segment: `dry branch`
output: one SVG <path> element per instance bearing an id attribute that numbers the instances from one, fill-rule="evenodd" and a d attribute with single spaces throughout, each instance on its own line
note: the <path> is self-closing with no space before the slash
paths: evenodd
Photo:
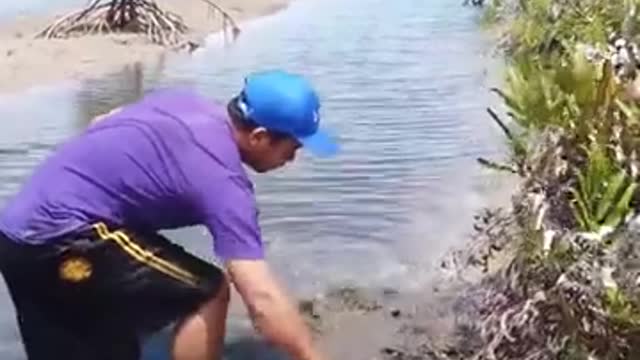
<path id="1" fill-rule="evenodd" d="M 234 40 L 240 33 L 240 29 L 233 17 L 229 13 L 223 9 L 218 5 L 209 0 L 201 0 L 208 4 L 213 10 L 221 14 L 223 18 L 223 31 L 227 32 L 226 31 L 227 25 L 228 23 L 231 27 L 232 35 Z"/>
<path id="2" fill-rule="evenodd" d="M 194 46 L 184 37 L 189 29 L 180 16 L 172 12 L 161 9 L 154 0 L 94 0 L 84 8 L 72 12 L 57 20 L 38 33 L 36 37 L 49 39 L 54 38 L 65 38 L 75 34 L 89 34 L 109 32 L 128 32 L 145 34 L 154 43 L 164 46 L 182 47 L 185 43 Z M 239 35 L 240 29 L 233 17 L 226 11 L 218 5 L 208 0 L 202 0 L 215 12 L 222 14 L 223 20 L 223 32 L 230 26 L 234 40 Z"/>

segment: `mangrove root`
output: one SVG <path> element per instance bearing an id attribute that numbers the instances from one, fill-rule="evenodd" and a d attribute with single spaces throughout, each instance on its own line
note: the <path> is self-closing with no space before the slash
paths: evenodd
<path id="1" fill-rule="evenodd" d="M 70 13 L 57 20 L 38 33 L 36 37 L 49 39 L 54 38 L 64 38 L 76 33 L 85 34 L 112 32 L 121 32 L 144 33 L 154 43 L 164 46 L 183 46 L 186 42 L 185 37 L 188 27 L 179 15 L 160 8 L 154 0 L 93 0 L 87 7 Z M 230 27 L 234 38 L 239 34 L 239 29 L 236 23 L 230 15 L 217 5 L 207 0 L 203 0 L 213 11 L 221 14 L 223 18 L 223 31 Z"/>

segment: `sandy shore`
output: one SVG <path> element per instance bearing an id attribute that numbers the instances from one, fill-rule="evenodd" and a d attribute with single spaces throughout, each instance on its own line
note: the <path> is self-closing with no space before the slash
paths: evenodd
<path id="1" fill-rule="evenodd" d="M 155 59 L 163 52 L 171 51 L 151 43 L 144 36 L 129 34 L 109 34 L 47 40 L 34 38 L 35 34 L 57 18 L 74 9 L 68 9 L 40 18 L 33 17 L 17 19 L 10 23 L 0 23 L 0 92 L 9 92 L 66 79 L 81 79 L 98 76 L 116 70 L 123 65 Z M 222 30 L 222 17 L 218 15 L 212 17 L 207 5 L 202 0 L 158 0 L 161 6 L 181 16 L 190 28 L 188 38 L 200 40 L 210 33 Z M 242 25 L 242 21 L 276 12 L 286 7 L 290 0 L 216 0 L 215 2 L 227 11 Z"/>

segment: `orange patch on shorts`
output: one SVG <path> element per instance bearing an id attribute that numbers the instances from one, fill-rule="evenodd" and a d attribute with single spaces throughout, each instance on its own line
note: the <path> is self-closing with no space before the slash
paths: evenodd
<path id="1" fill-rule="evenodd" d="M 81 282 L 86 280 L 91 277 L 93 270 L 91 263 L 86 259 L 82 257 L 72 257 L 65 260 L 60 264 L 59 269 L 59 275 L 61 279 L 71 282 Z"/>

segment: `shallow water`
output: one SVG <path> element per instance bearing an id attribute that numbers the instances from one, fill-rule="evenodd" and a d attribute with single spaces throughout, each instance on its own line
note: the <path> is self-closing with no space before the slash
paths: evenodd
<path id="1" fill-rule="evenodd" d="M 489 59 L 490 43 L 478 30 L 477 13 L 454 0 L 405 0 L 393 2 L 378 0 L 299 0 L 284 12 L 246 24 L 244 34 L 231 46 L 215 35 L 207 48 L 198 51 L 192 59 L 177 55 L 146 66 L 130 66 L 107 77 L 78 83 L 58 84 L 0 97 L 0 117 L 3 121 L 0 142 L 0 203 L 15 191 L 28 172 L 60 142 L 82 129 L 91 117 L 135 98 L 153 88 L 174 84 L 191 84 L 209 95 L 225 99 L 235 94 L 247 72 L 274 67 L 304 72 L 315 82 L 323 98 L 323 123 L 332 128 L 344 148 L 336 159 L 320 160 L 303 155 L 295 164 L 276 173 L 255 177 L 261 211 L 261 222 L 271 261 L 296 294 L 308 294 L 341 284 L 414 288 L 426 282 L 438 258 L 448 247 L 460 244 L 471 229 L 473 211 L 481 206 L 507 198 L 509 189 L 481 169 L 474 160 L 479 156 L 498 157 L 503 150 L 501 134 L 485 113 L 485 107 L 498 101 L 487 91 L 494 82 L 490 75 L 494 63 Z M 200 228 L 172 231 L 168 234 L 205 258 L 210 256 L 211 243 Z M 0 332 L 0 359 L 14 358 L 16 336 L 10 315 L 2 320 L 8 330 Z M 0 10 L 1 18 L 16 9 Z"/>

